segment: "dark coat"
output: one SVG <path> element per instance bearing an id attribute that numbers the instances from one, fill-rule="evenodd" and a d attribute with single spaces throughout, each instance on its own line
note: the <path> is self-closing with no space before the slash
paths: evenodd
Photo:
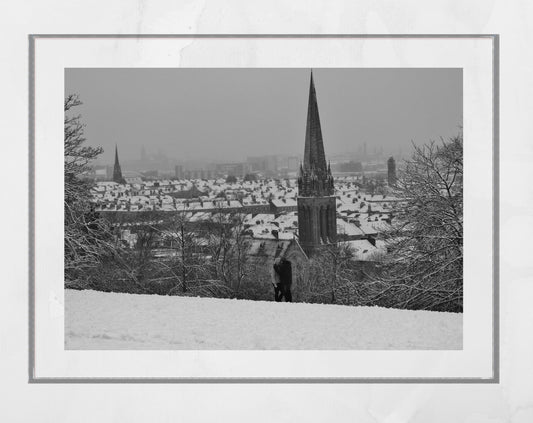
<path id="1" fill-rule="evenodd" d="M 280 260 L 275 262 L 274 266 L 274 271 L 276 274 L 276 283 L 274 284 L 275 292 L 275 301 L 281 301 L 284 296 L 287 302 L 291 302 L 292 298 L 291 291 L 290 291 L 292 283 L 292 267 L 291 262 L 283 258 Z"/>

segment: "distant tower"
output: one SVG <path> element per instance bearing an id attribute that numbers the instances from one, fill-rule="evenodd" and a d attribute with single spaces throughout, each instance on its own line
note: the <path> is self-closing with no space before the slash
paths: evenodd
<path id="1" fill-rule="evenodd" d="M 175 168 L 175 175 L 176 179 L 180 180 L 183 179 L 183 166 L 181 165 L 176 165 Z"/>
<path id="2" fill-rule="evenodd" d="M 125 182 L 124 178 L 123 178 L 119 161 L 118 154 L 118 148 L 116 145 L 115 154 L 115 159 L 113 175 L 113 181 L 120 184 L 124 184 Z"/>
<path id="3" fill-rule="evenodd" d="M 334 194 L 334 181 L 330 167 L 326 162 L 322 136 L 315 88 L 312 73 L 311 73 L 308 108 L 303 165 L 300 165 L 300 174 L 298 180 L 298 223 L 300 244 L 308 256 L 312 255 L 314 251 L 322 245 L 336 243 L 336 198 Z"/>
<path id="4" fill-rule="evenodd" d="M 142 163 L 146 163 L 148 160 L 148 159 L 144 145 L 142 145 L 141 150 L 141 154 L 140 158 Z"/>
<path id="5" fill-rule="evenodd" d="M 387 163 L 388 171 L 388 185 L 392 187 L 396 185 L 396 166 L 394 158 L 392 156 L 388 159 Z"/>

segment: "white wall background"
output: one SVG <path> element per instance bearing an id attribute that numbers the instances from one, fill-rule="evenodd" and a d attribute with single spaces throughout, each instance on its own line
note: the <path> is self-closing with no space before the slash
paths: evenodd
<path id="1" fill-rule="evenodd" d="M 101 422 L 115 421 L 269 421 L 441 422 L 533 422 L 533 283 L 530 273 L 533 267 L 528 241 L 533 238 L 532 191 L 527 184 L 532 178 L 533 145 L 529 140 L 533 124 L 533 32 L 528 25 L 533 19 L 533 3 L 528 1 L 385 1 L 243 1 L 208 2 L 196 1 L 96 1 L 84 2 L 72 1 L 4 1 L 0 20 L 3 35 L 0 39 L 1 86 L 0 107 L 1 173 L 4 191 L 1 204 L 4 239 L 2 246 L 2 294 L 0 298 L 0 353 L 1 397 L 0 416 L 1 421 Z M 422 33 L 497 33 L 501 34 L 501 318 L 501 384 L 494 385 L 27 385 L 27 82 L 28 33 Z"/>

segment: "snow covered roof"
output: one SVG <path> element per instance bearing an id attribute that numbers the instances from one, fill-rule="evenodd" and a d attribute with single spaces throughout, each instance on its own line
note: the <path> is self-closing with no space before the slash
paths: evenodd
<path id="1" fill-rule="evenodd" d="M 297 206 L 297 202 L 295 199 L 291 198 L 285 198 L 283 199 L 277 199 L 271 200 L 275 207 L 295 207 Z"/>
<path id="2" fill-rule="evenodd" d="M 258 225 L 254 225 L 249 228 L 253 233 L 253 237 L 256 238 L 272 239 L 276 239 L 276 238 L 272 233 L 272 231 L 279 231 L 279 226 L 269 222 L 269 223 L 262 224 Z"/>
<path id="3" fill-rule="evenodd" d="M 350 236 L 364 236 L 364 232 L 358 227 L 355 224 L 347 222 L 342 219 L 337 218 L 337 230 L 338 234 L 342 234 Z"/>
<path id="4" fill-rule="evenodd" d="M 275 215 L 273 214 L 269 214 L 264 213 L 260 214 L 254 215 L 251 221 L 252 224 L 257 224 L 257 222 L 264 223 L 271 222 L 275 220 Z"/>
<path id="5" fill-rule="evenodd" d="M 298 220 L 297 217 L 296 212 L 292 212 L 287 214 L 282 214 L 275 219 L 274 221 L 278 223 L 279 223 L 280 228 L 297 228 L 298 224 Z"/>
<path id="6" fill-rule="evenodd" d="M 251 256 L 255 256 L 270 257 L 273 259 L 286 251 L 292 241 L 284 240 L 277 240 L 273 239 L 271 240 L 267 239 L 263 240 L 258 239 L 254 239 L 250 241 L 248 250 L 247 251 L 247 255 Z"/>
<path id="7" fill-rule="evenodd" d="M 369 241 L 365 239 L 360 240 L 353 240 L 344 242 L 353 250 L 354 256 L 354 260 L 361 261 L 375 261 L 378 255 L 386 252 L 386 246 L 382 243 L 374 245 Z"/>

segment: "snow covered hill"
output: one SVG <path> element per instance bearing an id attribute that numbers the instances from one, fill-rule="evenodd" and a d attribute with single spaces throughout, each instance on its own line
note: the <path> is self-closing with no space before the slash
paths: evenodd
<path id="1" fill-rule="evenodd" d="M 138 295 L 84 291 L 65 290 L 65 349 L 289 349 L 462 349 L 462 314 L 421 311 L 410 311 L 379 308 L 237 300 L 147 295 Z"/>

